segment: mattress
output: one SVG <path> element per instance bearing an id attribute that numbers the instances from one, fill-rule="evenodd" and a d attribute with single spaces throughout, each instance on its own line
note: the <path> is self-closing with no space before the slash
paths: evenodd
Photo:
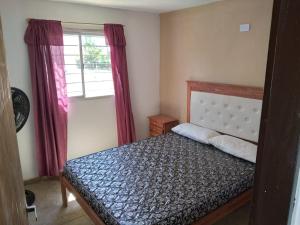
<path id="1" fill-rule="evenodd" d="M 64 168 L 64 175 L 67 179 L 88 203 L 107 225 L 187 225 L 192 223 L 252 187 L 254 179 L 255 164 L 248 162 L 225 153 L 209 145 L 205 145 L 174 133 L 170 133 L 161 136 L 145 139 L 129 145 L 111 149 L 68 161 Z"/>

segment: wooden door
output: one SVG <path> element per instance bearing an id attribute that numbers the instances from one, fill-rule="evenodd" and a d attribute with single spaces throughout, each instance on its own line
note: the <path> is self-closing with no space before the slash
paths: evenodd
<path id="1" fill-rule="evenodd" d="M 24 189 L 19 156 L 16 134 L 15 129 L 13 112 L 10 92 L 10 88 L 8 82 L 3 41 L 3 37 L 1 23 L 1 17 L 0 20 L 0 225 L 26 225 L 28 224 L 25 211 L 25 202 Z"/>
<path id="2" fill-rule="evenodd" d="M 265 90 L 260 133 L 255 180 L 254 201 L 250 225 L 286 225 L 288 222 L 290 207 L 292 204 L 292 193 L 297 160 L 297 155 L 299 150 L 300 122 L 300 0 L 275 0 L 274 5 L 267 69 L 265 86 Z"/>

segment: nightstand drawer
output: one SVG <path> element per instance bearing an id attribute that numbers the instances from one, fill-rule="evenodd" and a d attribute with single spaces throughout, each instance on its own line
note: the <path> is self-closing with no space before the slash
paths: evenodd
<path id="1" fill-rule="evenodd" d="M 150 132 L 163 133 L 164 131 L 165 130 L 161 127 L 159 127 L 155 125 L 150 125 Z"/>
<path id="2" fill-rule="evenodd" d="M 154 116 L 150 116 L 149 119 L 149 130 L 150 136 L 156 136 L 160 135 L 165 134 L 168 132 L 175 126 L 179 123 L 178 120 L 173 118 L 169 116 L 163 115 L 156 115 Z"/>
<path id="3" fill-rule="evenodd" d="M 154 126 L 152 127 L 158 127 L 162 129 L 163 129 L 163 125 L 165 124 L 159 122 L 155 120 L 150 120 L 150 127 Z"/>

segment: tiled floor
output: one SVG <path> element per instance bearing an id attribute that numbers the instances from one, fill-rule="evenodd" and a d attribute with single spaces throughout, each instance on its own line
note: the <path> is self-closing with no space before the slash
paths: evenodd
<path id="1" fill-rule="evenodd" d="M 30 225 L 94 225 L 91 221 L 80 208 L 76 201 L 70 201 L 68 208 L 62 208 L 60 186 L 59 182 L 55 180 L 49 180 L 45 181 L 41 181 L 37 183 L 30 185 L 26 186 L 26 189 L 32 190 L 36 195 L 36 204 L 38 208 L 38 221 L 36 222 L 32 213 L 29 217 Z M 249 210 L 250 206 L 245 206 L 216 224 L 214 225 L 247 225 L 248 223 Z"/>

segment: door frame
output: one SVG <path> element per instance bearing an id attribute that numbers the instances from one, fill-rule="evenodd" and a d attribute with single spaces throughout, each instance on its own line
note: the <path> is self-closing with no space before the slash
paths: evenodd
<path id="1" fill-rule="evenodd" d="M 4 45 L 1 21 L 1 14 L 0 16 L 0 224 L 11 225 L 28 225 L 28 223 L 25 205 L 25 196 L 23 180 L 19 155 L 13 109 L 11 95 L 11 93 L 6 65 Z"/>
<path id="2" fill-rule="evenodd" d="M 274 0 L 273 13 L 268 57 L 263 104 L 257 160 L 255 178 L 255 182 L 253 203 L 250 221 L 250 225 L 284 225 L 288 224 L 293 195 L 293 191 L 297 162 L 300 126 L 300 15 L 300 0 Z"/>

